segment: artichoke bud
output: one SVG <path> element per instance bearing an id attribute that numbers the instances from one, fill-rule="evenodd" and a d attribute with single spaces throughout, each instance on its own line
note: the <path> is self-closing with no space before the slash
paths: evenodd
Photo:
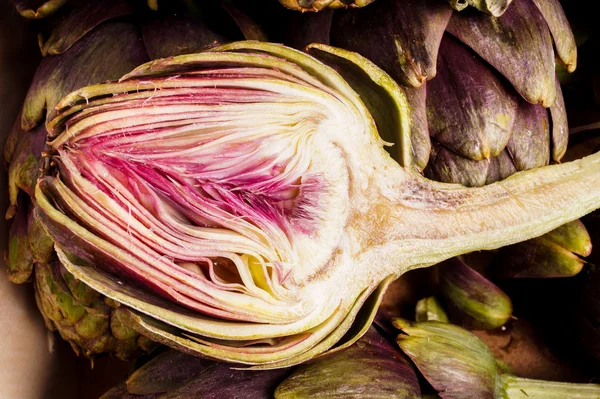
<path id="1" fill-rule="evenodd" d="M 310 45 L 307 54 L 276 44 L 249 41 L 226 44 L 202 53 L 171 57 L 141 65 L 118 81 L 82 88 L 61 99 L 47 122 L 50 162 L 36 189 L 36 200 L 62 265 L 79 281 L 125 306 L 121 317 L 140 334 L 185 352 L 265 368 L 286 367 L 350 345 L 366 332 L 390 280 L 412 268 L 431 265 L 462 253 L 504 246 L 549 230 L 600 206 L 598 155 L 520 174 L 499 184 L 473 189 L 428 181 L 413 168 L 408 104 L 403 92 L 389 75 L 358 54 L 320 44 Z M 396 163 L 383 149 L 385 138 L 397 136 Z M 567 188 L 577 194 L 564 197 Z"/>
<path id="2" fill-rule="evenodd" d="M 425 378 L 444 399 L 492 399 L 496 397 L 495 393 L 497 370 L 496 362 L 488 347 L 474 335 L 464 329 L 450 324 L 433 321 L 418 323 L 413 323 L 400 319 L 396 319 L 393 324 L 404 333 L 397 337 L 397 342 L 404 353 L 408 355 Z"/>
<path id="3" fill-rule="evenodd" d="M 456 257 L 443 263 L 440 267 L 440 293 L 447 303 L 453 320 L 460 321 L 461 325 L 473 329 L 493 329 L 504 325 L 512 315 L 512 304 L 509 297 L 499 288 L 486 278 Z"/>
<path id="4" fill-rule="evenodd" d="M 438 392 L 443 399 L 556 399 L 572 398 L 589 399 L 599 398 L 600 393 L 600 384 L 574 384 L 526 379 L 500 372 L 497 363 L 489 349 L 481 340 L 467 330 L 446 323 L 434 322 L 413 323 L 397 318 L 393 324 L 404 333 L 397 337 L 398 345 L 411 359 L 427 380 Z"/>
<path id="5" fill-rule="evenodd" d="M 27 216 L 31 205 L 29 199 L 22 198 L 12 221 L 9 232 L 8 248 L 6 255 L 6 262 L 8 269 L 8 277 L 13 282 L 19 284 L 29 281 L 33 268 L 34 261 L 30 244 L 30 240 L 27 229 Z"/>
<path id="6" fill-rule="evenodd" d="M 432 321 L 437 321 L 446 323 L 450 321 L 449 320 L 447 315 L 441 304 L 436 297 L 429 297 L 421 299 L 417 302 L 416 306 L 415 319 L 417 322 Z"/>
<path id="7" fill-rule="evenodd" d="M 582 222 L 577 220 L 566 224 L 542 236 L 514 245 L 502 248 L 496 266 L 496 276 L 504 278 L 536 278 L 569 277 L 578 274 L 586 263 L 580 256 L 586 257 L 591 253 L 592 245 L 590 236 Z"/>

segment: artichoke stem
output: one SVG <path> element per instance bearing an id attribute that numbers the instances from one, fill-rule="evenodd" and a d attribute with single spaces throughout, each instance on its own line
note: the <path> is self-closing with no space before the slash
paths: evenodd
<path id="1" fill-rule="evenodd" d="M 536 380 L 517 377 L 512 375 L 500 375 L 498 379 L 498 390 L 504 393 L 504 396 L 496 395 L 509 399 L 562 399 L 566 398 L 579 399 L 596 399 L 600 397 L 600 384 L 584 384 L 566 383 Z"/>
<path id="2" fill-rule="evenodd" d="M 490 250 L 540 236 L 566 223 L 576 219 L 600 207 L 600 153 L 575 161 L 518 173 L 505 180 L 480 188 L 467 188 L 459 185 L 433 182 L 410 172 L 401 179 L 387 176 L 381 195 L 387 203 L 378 202 L 364 218 L 373 223 L 373 214 L 378 214 L 376 222 L 386 224 L 369 244 L 376 256 L 388 256 L 392 259 L 402 259 L 401 272 L 411 268 L 428 266 L 460 254 L 481 250 Z M 398 268 L 398 260 L 393 263 Z M 389 213 L 384 215 L 386 207 Z"/>

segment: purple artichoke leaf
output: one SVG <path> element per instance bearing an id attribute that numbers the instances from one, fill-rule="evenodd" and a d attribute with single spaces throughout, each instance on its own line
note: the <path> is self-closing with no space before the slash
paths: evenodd
<path id="1" fill-rule="evenodd" d="M 180 387 L 160 397 L 166 399 L 206 398 L 207 399 L 235 399 L 241 396 L 245 396 L 249 398 L 264 399 L 269 399 L 273 397 L 273 393 L 281 381 L 285 379 L 290 372 L 290 369 L 264 370 L 233 370 L 230 365 L 219 363 L 214 363 L 205 369 L 198 377 L 193 379 Z"/>
<path id="2" fill-rule="evenodd" d="M 498 287 L 482 275 L 456 257 L 442 263 L 440 269 L 440 292 L 448 306 L 452 321 L 457 321 L 464 327 L 472 329 L 493 329 L 504 325 L 510 318 L 512 314 L 512 304 L 509 297 Z"/>
<path id="3" fill-rule="evenodd" d="M 517 117 L 513 126 L 511 136 L 507 144 L 507 148 L 513 161 L 517 171 L 526 170 L 548 165 L 550 161 L 550 122 L 547 110 L 540 106 L 526 102 L 521 99 L 517 113 Z"/>
<path id="4" fill-rule="evenodd" d="M 568 72 L 574 72 L 577 66 L 577 46 L 573 32 L 561 5 L 559 0 L 528 0 L 533 2 L 538 7 L 546 22 L 552 35 L 557 55 L 566 68 Z"/>
<path id="5" fill-rule="evenodd" d="M 444 2 L 433 0 L 402 2 L 390 0 L 379 0 L 367 8 L 336 13 L 333 24 L 332 35 L 332 44 L 359 53 L 372 61 L 388 73 L 401 84 L 410 87 L 419 87 L 436 76 L 436 62 L 442 37 L 452 13 L 452 9 Z"/>
<path id="6" fill-rule="evenodd" d="M 413 162 L 418 170 L 424 170 L 429 160 L 432 145 L 429 133 L 429 123 L 427 119 L 426 97 L 427 93 L 427 84 L 417 88 L 407 87 L 404 88 L 409 105 L 412 111 L 410 116 L 411 120 L 411 128 L 410 132 L 411 136 L 412 152 Z"/>
<path id="7" fill-rule="evenodd" d="M 266 32 L 260 25 L 241 10 L 233 5 L 223 2 L 222 6 L 234 21 L 242 33 L 245 40 L 268 41 L 268 37 Z"/>
<path id="8" fill-rule="evenodd" d="M 451 36 L 445 35 L 442 41 L 438 63 L 438 77 L 427 84 L 427 112 L 431 137 L 458 154 L 477 161 L 496 156 L 504 149 L 510 137 L 516 116 L 518 105 L 518 98 L 490 67 L 477 57 L 467 48 Z"/>
<path id="9" fill-rule="evenodd" d="M 148 56 L 138 33 L 134 26 L 126 23 L 105 23 L 94 29 L 71 47 L 69 51 L 63 54 L 44 58 L 35 75 L 26 97 L 22 113 L 22 128 L 27 131 L 41 123 L 46 115 L 47 120 L 53 119 L 55 112 L 55 107 L 59 100 L 68 93 L 83 86 L 117 79 L 135 67 L 148 60 Z"/>
<path id="10" fill-rule="evenodd" d="M 495 399 L 496 377 L 497 368 L 495 359 L 487 346 L 475 336 L 467 331 L 451 324 L 433 321 L 417 323 L 397 319 L 393 322 L 404 334 L 397 336 L 397 341 L 404 353 L 409 356 L 419 370 L 427 380 L 444 399 Z"/>
<path id="11" fill-rule="evenodd" d="M 501 17 L 496 18 L 485 14 L 461 13 L 454 13 L 447 27 L 448 32 L 470 47 L 480 56 L 508 79 L 518 92 L 529 102 L 547 107 L 551 106 L 556 100 L 554 51 L 550 33 L 543 17 L 535 5 L 528 0 L 514 2 Z"/>
<path id="12" fill-rule="evenodd" d="M 550 113 L 552 125 L 552 159 L 556 162 L 560 162 L 566 152 L 569 138 L 569 128 L 566 108 L 560 82 L 556 78 L 555 83 L 557 95 L 556 100 L 550 108 Z"/>
<path id="13" fill-rule="evenodd" d="M 517 172 L 516 167 L 515 169 L 514 161 L 509 152 L 508 149 L 505 149 L 496 157 L 490 159 L 488 168 L 487 173 L 487 178 L 485 184 L 490 184 L 496 182 L 501 181 L 507 178 Z M 479 161 L 480 163 L 484 163 L 486 161 Z"/>
<path id="14" fill-rule="evenodd" d="M 425 176 L 433 180 L 444 182 L 460 184 L 469 187 L 480 187 L 486 184 L 492 160 L 487 159 L 480 161 L 473 160 L 459 155 L 441 145 L 434 140 L 432 143 L 430 158 L 427 166 L 424 171 Z"/>
<path id="15" fill-rule="evenodd" d="M 85 3 L 70 13 L 52 32 L 42 49 L 43 56 L 61 54 L 67 51 L 78 41 L 95 28 L 102 23 L 118 17 L 135 13 L 138 10 L 133 1 L 123 0 L 105 0 L 101 1 L 90 1 Z"/>
<path id="16" fill-rule="evenodd" d="M 159 399 L 162 393 L 156 393 L 145 395 L 140 395 L 132 394 L 128 392 L 126 383 L 124 382 L 116 386 L 111 389 L 103 394 L 99 399 Z"/>

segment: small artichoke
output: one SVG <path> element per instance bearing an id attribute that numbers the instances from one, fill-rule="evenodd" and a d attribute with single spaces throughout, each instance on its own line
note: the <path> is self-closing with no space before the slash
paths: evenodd
<path id="1" fill-rule="evenodd" d="M 479 338 L 468 331 L 450 324 L 433 321 L 413 323 L 402 319 L 396 319 L 393 324 L 403 332 L 397 337 L 397 341 L 403 352 L 407 354 L 422 374 L 443 399 L 561 399 L 566 398 L 593 399 L 600 397 L 600 384 L 576 384 L 536 380 L 517 377 L 501 369 L 488 347 Z"/>

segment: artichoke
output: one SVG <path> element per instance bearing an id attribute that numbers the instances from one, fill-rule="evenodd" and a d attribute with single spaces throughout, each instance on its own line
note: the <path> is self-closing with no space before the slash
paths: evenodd
<path id="1" fill-rule="evenodd" d="M 410 399 L 421 398 L 417 376 L 409 363 L 387 338 L 374 328 L 370 328 L 356 345 L 332 356 L 294 369 L 283 369 L 264 371 L 240 370 L 232 370 L 229 365 L 197 358 L 174 351 L 167 351 L 159 355 L 138 369 L 123 383 L 108 391 L 100 399 L 141 398 L 189 398 L 194 397 L 227 399 L 240 398 L 240 392 L 244 392 L 244 397 L 285 399 L 290 398 L 387 398 Z"/>
<path id="2" fill-rule="evenodd" d="M 365 9 L 342 11 L 314 16 L 295 16 L 289 43 L 298 49 L 315 40 L 357 52 L 374 62 L 404 86 L 412 111 L 411 122 L 412 140 L 415 165 L 431 179 L 471 186 L 480 186 L 504 179 L 516 172 L 560 161 L 567 149 L 568 127 L 562 92 L 555 76 L 555 58 L 553 39 L 557 57 L 570 72 L 576 69 L 577 48 L 570 28 L 558 0 L 472 1 L 455 1 L 435 0 L 413 1 L 379 0 Z M 488 12 L 454 11 L 450 4 L 465 6 L 469 4 Z M 393 143 L 395 138 L 383 137 Z"/>
<path id="3" fill-rule="evenodd" d="M 415 323 L 400 319 L 396 319 L 393 324 L 404 333 L 397 337 L 397 341 L 401 348 L 411 359 L 430 384 L 436 389 L 442 399 L 530 399 L 596 398 L 600 397 L 600 384 L 579 384 L 545 381 L 521 378 L 501 370 L 488 347 L 476 336 L 466 330 L 450 324 L 434 321 Z"/>
<path id="4" fill-rule="evenodd" d="M 498 277 L 509 278 L 533 278 L 570 277 L 576 275 L 583 269 L 585 262 L 581 257 L 588 257 L 592 251 L 592 244 L 590 235 L 581 221 L 577 220 L 564 225 L 553 231 L 537 238 L 501 249 L 495 270 Z"/>
<path id="5" fill-rule="evenodd" d="M 440 293 L 448 307 L 453 321 L 460 321 L 459 325 L 473 329 L 493 329 L 504 325 L 512 315 L 512 304 L 510 298 L 498 287 L 482 275 L 470 267 L 460 259 L 455 258 L 439 264 L 440 272 Z"/>
<path id="6" fill-rule="evenodd" d="M 346 348 L 366 333 L 388 283 L 409 269 L 428 266 L 468 251 L 496 248 L 538 236 L 600 207 L 600 155 L 519 173 L 509 179 L 477 189 L 427 180 L 414 167 L 410 130 L 411 113 L 405 95 L 390 76 L 359 54 L 321 44 L 310 45 L 308 54 L 280 45 L 247 40 L 213 47 L 214 36 L 200 48 L 182 50 L 203 52 L 145 61 L 155 55 L 179 54 L 178 36 L 142 28 L 143 43 L 137 29 L 120 20 L 112 22 L 97 17 L 103 13 L 82 12 L 62 24 L 81 23 L 85 16 L 96 22 L 84 28 L 64 28 L 71 39 L 45 42 L 46 55 L 58 46 L 64 53 L 47 56 L 39 67 L 6 151 L 12 168 L 28 170 L 14 150 L 37 129 L 47 132 L 47 146 L 41 153 L 41 171 L 25 182 L 37 181 L 35 187 L 11 179 L 11 186 L 33 195 L 32 218 L 41 223 L 55 245 L 52 260 L 60 263 L 75 279 L 119 304 L 119 321 L 147 338 L 195 355 L 266 368 L 285 367 Z M 396 137 L 397 163 L 385 152 L 382 137 Z M 15 201 L 8 216 L 21 210 Z"/>

